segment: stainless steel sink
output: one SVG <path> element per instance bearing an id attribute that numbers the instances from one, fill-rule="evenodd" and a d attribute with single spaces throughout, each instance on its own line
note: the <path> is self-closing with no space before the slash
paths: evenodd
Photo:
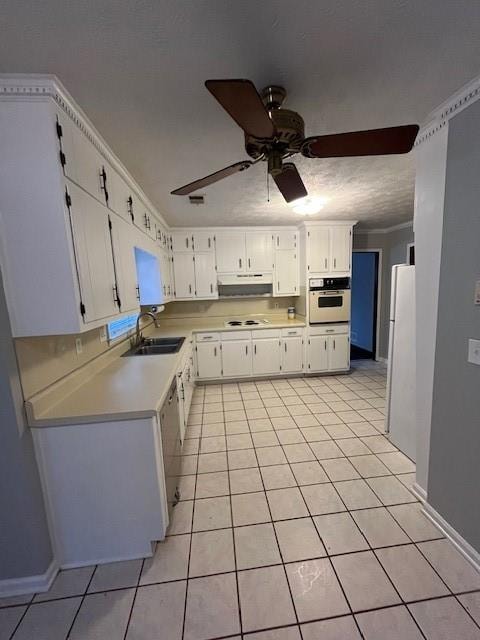
<path id="1" fill-rule="evenodd" d="M 136 355 L 139 356 L 152 355 L 171 354 L 179 351 L 185 339 L 184 337 L 174 337 L 170 338 L 150 338 L 146 339 L 139 345 L 131 348 L 130 350 L 123 354 L 123 356 L 132 356 Z"/>

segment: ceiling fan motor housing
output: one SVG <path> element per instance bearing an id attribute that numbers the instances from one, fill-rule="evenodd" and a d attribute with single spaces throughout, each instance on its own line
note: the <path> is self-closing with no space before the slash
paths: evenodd
<path id="1" fill-rule="evenodd" d="M 278 108 L 270 111 L 270 116 L 276 128 L 276 135 L 274 139 L 262 139 L 246 134 L 245 135 L 245 148 L 248 155 L 254 159 L 268 154 L 271 150 L 275 150 L 281 153 L 283 157 L 292 153 L 298 152 L 304 139 L 304 122 L 302 117 L 298 113 L 286 109 Z"/>

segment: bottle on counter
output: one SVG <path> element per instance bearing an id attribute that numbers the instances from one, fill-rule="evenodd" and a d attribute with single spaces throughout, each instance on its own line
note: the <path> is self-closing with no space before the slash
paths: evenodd
<path id="1" fill-rule="evenodd" d="M 289 307 L 287 311 L 287 315 L 289 320 L 294 320 L 296 316 L 296 312 L 295 307 Z"/>

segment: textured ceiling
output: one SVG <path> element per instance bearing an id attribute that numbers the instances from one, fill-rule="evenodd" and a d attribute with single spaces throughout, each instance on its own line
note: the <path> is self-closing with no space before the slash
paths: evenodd
<path id="1" fill-rule="evenodd" d="M 264 163 L 204 190 L 206 205 L 192 207 L 187 199 L 168 195 L 171 189 L 246 157 L 241 132 L 202 86 L 206 78 L 250 77 L 259 89 L 268 84 L 283 84 L 289 93 L 285 106 L 300 112 L 306 121 L 306 135 L 329 133 L 423 121 L 429 112 L 458 88 L 480 72 L 480 3 L 469 0 L 363 0 L 194 0 L 76 0 L 3 0 L 0 15 L 0 73 L 56 73 L 170 224 L 189 225 L 270 224 L 298 222 L 299 216 L 294 214 L 272 186 L 268 203 Z M 316 218 L 357 218 L 364 226 L 387 227 L 411 218 L 413 206 L 413 164 L 410 156 L 324 160 L 295 159 L 310 194 L 329 197 L 328 203 Z"/>

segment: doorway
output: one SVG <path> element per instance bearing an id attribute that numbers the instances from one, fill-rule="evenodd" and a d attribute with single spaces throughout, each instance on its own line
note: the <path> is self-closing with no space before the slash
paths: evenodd
<path id="1" fill-rule="evenodd" d="M 376 359 L 378 335 L 379 303 L 379 270 L 381 259 L 381 250 L 362 250 L 353 252 L 352 261 L 351 300 L 351 359 Z"/>

